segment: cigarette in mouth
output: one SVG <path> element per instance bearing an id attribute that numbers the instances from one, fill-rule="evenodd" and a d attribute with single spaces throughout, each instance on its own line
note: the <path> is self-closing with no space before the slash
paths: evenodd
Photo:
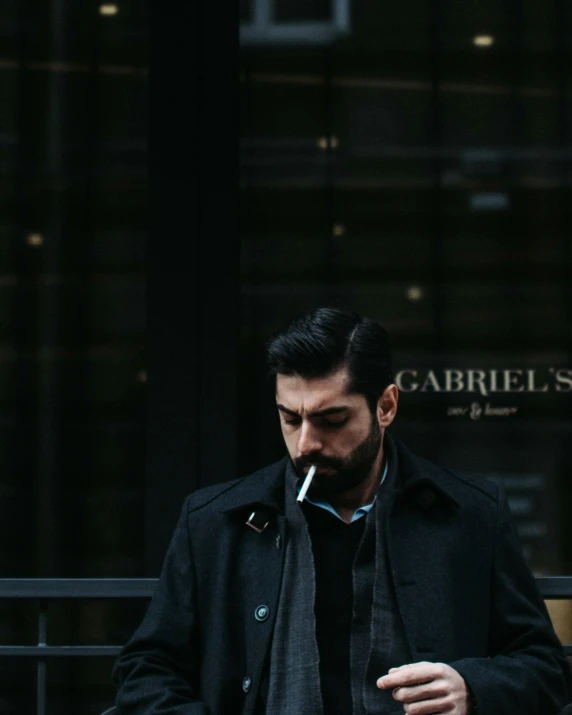
<path id="1" fill-rule="evenodd" d="M 297 498 L 297 502 L 302 502 L 310 485 L 315 473 L 317 468 L 316 465 L 312 465 L 310 468 Z"/>

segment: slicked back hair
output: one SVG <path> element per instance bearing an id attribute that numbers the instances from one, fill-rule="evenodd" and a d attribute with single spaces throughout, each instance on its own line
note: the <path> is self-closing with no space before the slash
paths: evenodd
<path id="1" fill-rule="evenodd" d="M 363 318 L 356 313 L 336 308 L 320 308 L 294 318 L 287 327 L 272 338 L 266 345 L 268 364 L 272 375 L 298 375 L 306 379 L 324 377 L 346 366 L 350 380 L 348 388 L 350 392 L 364 395 L 372 412 L 374 412 L 379 398 L 387 386 L 392 383 L 391 350 L 388 335 L 381 325 L 367 318 Z"/>

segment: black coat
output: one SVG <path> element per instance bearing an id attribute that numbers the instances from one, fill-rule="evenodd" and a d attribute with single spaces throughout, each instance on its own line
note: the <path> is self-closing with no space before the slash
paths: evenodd
<path id="1" fill-rule="evenodd" d="M 568 701 L 570 679 L 567 659 L 555 635 L 533 577 L 525 563 L 504 499 L 493 482 L 455 475 L 411 454 L 401 443 L 395 441 L 400 484 L 388 524 L 388 552 L 400 611 L 414 661 L 447 662 L 463 676 L 473 693 L 480 715 L 556 715 Z M 285 459 L 243 479 L 200 490 L 188 497 L 167 554 L 159 584 L 143 622 L 118 659 L 113 674 L 119 686 L 117 704 L 120 715 L 245 715 L 257 712 L 257 696 L 265 668 L 277 606 L 288 529 L 283 512 Z M 260 534 L 245 524 L 253 511 L 270 515 L 270 524 Z"/>

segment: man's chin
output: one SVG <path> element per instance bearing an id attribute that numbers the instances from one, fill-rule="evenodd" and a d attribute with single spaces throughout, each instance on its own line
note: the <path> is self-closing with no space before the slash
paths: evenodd
<path id="1" fill-rule="evenodd" d="M 336 474 L 321 474 L 317 472 L 314 477 L 308 491 L 309 495 L 323 496 L 330 493 L 336 493 L 340 488 L 344 489 L 344 485 L 336 481 Z"/>
<path id="2" fill-rule="evenodd" d="M 326 499 L 329 497 L 341 495 L 355 488 L 366 478 L 362 476 L 356 476 L 340 475 L 332 469 L 330 472 L 321 474 L 317 472 L 308 490 L 308 495 L 312 498 L 322 498 Z"/>

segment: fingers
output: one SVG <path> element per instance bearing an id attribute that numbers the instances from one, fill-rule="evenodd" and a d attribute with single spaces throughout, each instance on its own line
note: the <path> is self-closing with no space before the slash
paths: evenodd
<path id="1" fill-rule="evenodd" d="M 391 669 L 388 674 L 382 677 L 377 680 L 377 687 L 381 689 L 392 688 L 415 685 L 426 683 L 445 677 L 445 669 L 444 664 L 438 663 L 422 662 L 403 666 L 399 668 Z"/>
<path id="2" fill-rule="evenodd" d="M 455 704 L 451 697 L 441 699 L 421 701 L 413 703 L 408 703 L 403 706 L 404 712 L 408 715 L 444 715 L 448 714 L 452 715 L 456 712 L 455 708 Z"/>
<path id="3" fill-rule="evenodd" d="M 467 715 L 468 709 L 468 690 L 465 682 L 458 672 L 448 665 L 443 663 L 435 663 L 421 662 L 390 669 L 388 674 L 378 679 L 377 686 L 381 689 L 392 688 L 392 695 L 394 700 L 403 704 L 404 714 L 409 715 Z"/>
<path id="4" fill-rule="evenodd" d="M 418 701 L 433 699 L 444 698 L 449 695 L 449 689 L 445 680 L 437 680 L 429 683 L 415 686 L 407 687 L 402 686 L 394 690 L 393 695 L 394 700 L 404 703 L 412 703 Z"/>

